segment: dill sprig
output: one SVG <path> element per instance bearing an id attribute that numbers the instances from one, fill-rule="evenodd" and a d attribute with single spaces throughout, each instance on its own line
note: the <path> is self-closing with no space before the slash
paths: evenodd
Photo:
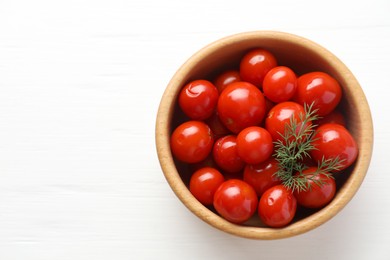
<path id="1" fill-rule="evenodd" d="M 317 149 L 313 146 L 315 127 L 318 126 L 313 123 L 319 119 L 316 109 L 313 109 L 313 104 L 304 106 L 305 113 L 299 115 L 299 120 L 292 116 L 289 123 L 285 125 L 285 129 L 284 133 L 278 133 L 282 136 L 280 139 L 274 142 L 275 150 L 274 156 L 279 165 L 279 170 L 275 173 L 285 186 L 293 191 L 305 191 L 311 188 L 309 180 L 318 185 L 322 185 L 323 181 L 319 178 L 315 178 L 319 173 L 323 174 L 329 178 L 333 178 L 332 172 L 340 170 L 342 161 L 339 157 L 328 159 L 322 158 L 322 160 L 318 162 L 317 170 L 308 176 L 302 173 L 308 167 L 304 162 L 304 158 L 310 158 L 310 151 Z"/>

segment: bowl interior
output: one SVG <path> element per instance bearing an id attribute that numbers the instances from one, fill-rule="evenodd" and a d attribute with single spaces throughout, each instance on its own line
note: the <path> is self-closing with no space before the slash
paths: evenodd
<path id="1" fill-rule="evenodd" d="M 156 147 L 162 169 L 168 182 L 178 197 L 192 212 L 205 221 L 215 227 L 229 233 L 248 238 L 263 239 L 271 239 L 287 237 L 303 233 L 316 227 L 327 221 L 336 214 L 350 201 L 362 182 L 367 171 L 372 151 L 372 122 L 369 107 L 363 92 L 357 80 L 349 70 L 340 60 L 327 50 L 315 43 L 302 37 L 280 32 L 264 31 L 257 31 L 230 36 L 217 41 L 205 47 L 195 54 L 178 70 L 169 83 L 161 101 L 156 122 Z M 187 166 L 175 160 L 172 156 L 169 145 L 169 137 L 174 128 L 186 119 L 176 104 L 177 95 L 184 84 L 194 79 L 207 79 L 212 80 L 216 75 L 224 70 L 237 67 L 242 56 L 249 50 L 258 47 L 266 49 L 273 53 L 277 58 L 278 64 L 290 67 L 298 74 L 314 71 L 322 71 L 328 73 L 338 80 L 343 89 L 343 96 L 340 107 L 346 116 L 348 127 L 358 144 L 359 148 L 359 155 L 357 161 L 345 172 L 337 178 L 337 194 L 330 204 L 320 210 L 301 210 L 290 225 L 277 229 L 264 227 L 256 216 L 243 225 L 233 224 L 221 218 L 210 209 L 202 205 L 192 196 L 187 187 L 189 179 L 192 173 Z"/>

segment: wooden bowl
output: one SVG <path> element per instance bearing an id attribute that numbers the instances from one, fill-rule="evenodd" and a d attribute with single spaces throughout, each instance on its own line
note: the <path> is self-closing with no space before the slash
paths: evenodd
<path id="1" fill-rule="evenodd" d="M 234 35 L 218 40 L 203 48 L 187 60 L 178 70 L 169 83 L 162 97 L 157 116 L 156 125 L 156 146 L 159 160 L 164 174 L 173 191 L 186 207 L 201 219 L 217 229 L 242 237 L 254 239 L 276 239 L 294 236 L 312 230 L 335 216 L 352 198 L 359 188 L 366 174 L 371 157 L 373 144 L 373 129 L 370 109 L 364 94 L 358 82 L 351 72 L 337 57 L 321 46 L 307 39 L 291 34 L 272 31 L 253 31 Z M 343 89 L 343 98 L 341 104 L 347 118 L 348 127 L 357 142 L 359 149 L 359 154 L 357 160 L 337 181 L 337 192 L 331 203 L 319 210 L 308 210 L 296 216 L 291 224 L 282 228 L 272 228 L 266 227 L 255 217 L 246 223 L 239 225 L 228 222 L 217 214 L 210 208 L 205 207 L 193 197 L 187 186 L 190 175 L 188 168 L 173 159 L 170 147 L 170 135 L 174 127 L 180 123 L 180 112 L 177 106 L 177 97 L 180 90 L 187 82 L 197 79 L 211 79 L 218 73 L 229 68 L 233 64 L 237 64 L 244 53 L 255 47 L 265 48 L 270 51 L 276 56 L 279 65 L 289 66 L 298 74 L 313 71 L 322 71 L 328 73 L 338 80 Z"/>

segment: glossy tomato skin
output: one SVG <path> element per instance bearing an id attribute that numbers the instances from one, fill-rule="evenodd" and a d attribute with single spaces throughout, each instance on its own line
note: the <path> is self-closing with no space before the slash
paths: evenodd
<path id="1" fill-rule="evenodd" d="M 309 208 L 320 208 L 328 204 L 332 200 L 335 195 L 336 191 L 336 184 L 334 179 L 326 176 L 325 174 L 321 173 L 314 175 L 318 169 L 315 167 L 310 167 L 302 172 L 308 179 L 307 190 L 298 192 L 296 190 L 293 195 L 295 196 L 299 205 Z M 320 185 L 313 180 L 321 181 L 322 185 Z"/>
<path id="2" fill-rule="evenodd" d="M 209 126 L 213 134 L 214 134 L 214 138 L 217 139 L 224 136 L 229 134 L 230 132 L 221 121 L 219 117 L 216 112 L 212 114 L 211 117 L 207 118 L 204 122 Z"/>
<path id="3" fill-rule="evenodd" d="M 330 159 L 338 157 L 342 160 L 341 165 L 342 166 L 340 170 L 342 170 L 348 167 L 353 164 L 356 159 L 358 155 L 358 147 L 356 142 L 353 137 L 347 129 L 339 124 L 330 123 L 319 126 L 314 133 L 313 138 L 313 145 L 316 149 L 310 152 L 313 159 L 317 161 L 321 161 L 323 157 L 326 159 Z"/>
<path id="4" fill-rule="evenodd" d="M 197 200 L 198 200 L 204 205 L 208 206 L 213 204 L 213 200 L 215 192 L 218 188 L 225 180 L 223 176 L 217 169 L 209 167 L 205 167 L 200 169 L 193 173 L 191 177 L 189 187 L 191 192 Z"/>
<path id="5" fill-rule="evenodd" d="M 195 163 L 200 162 L 205 159 L 210 153 L 212 149 L 214 140 L 213 135 L 208 125 L 203 122 L 191 120 L 183 123 L 176 128 L 173 132 L 171 136 L 170 143 L 172 152 L 175 157 L 181 161 L 189 163 Z"/>
<path id="6" fill-rule="evenodd" d="M 273 68 L 277 66 L 277 61 L 272 53 L 264 49 L 257 48 L 250 51 L 244 55 L 240 62 L 240 75 L 243 81 L 249 82 L 260 88 L 261 88 L 265 75 Z"/>
<path id="7" fill-rule="evenodd" d="M 283 185 L 277 185 L 270 188 L 264 192 L 259 201 L 258 210 L 258 214 L 263 223 L 268 226 L 277 228 L 282 227 L 290 223 L 294 217 L 296 212 L 297 204 L 296 199 L 290 190 Z"/>
<path id="8" fill-rule="evenodd" d="M 244 169 L 243 180 L 252 186 L 255 190 L 259 198 L 267 190 L 272 187 L 276 185 L 281 184 L 281 180 L 274 174 L 279 170 L 278 163 L 275 159 L 271 157 L 271 158 L 266 161 L 262 163 L 253 165 L 247 164 Z"/>
<path id="9" fill-rule="evenodd" d="M 214 84 L 217 88 L 220 94 L 226 87 L 230 84 L 230 83 L 242 81 L 240 76 L 239 71 L 235 70 L 227 70 L 217 76 L 214 81 Z"/>
<path id="10" fill-rule="evenodd" d="M 217 212 L 224 218 L 230 222 L 239 224 L 246 221 L 256 212 L 256 208 L 258 203 L 258 199 L 256 193 L 252 187 L 244 181 L 236 179 L 232 179 L 226 181 L 220 185 L 216 192 L 215 192 L 213 205 Z"/>
<path id="11" fill-rule="evenodd" d="M 213 156 L 214 160 L 219 167 L 223 170 L 230 173 L 237 173 L 245 167 L 245 163 L 242 159 L 238 154 L 237 147 L 237 137 L 234 135 L 228 135 L 218 139 L 215 143 L 213 149 Z"/>
<path id="12" fill-rule="evenodd" d="M 265 100 L 263 95 L 260 90 L 250 83 L 244 82 L 235 82 L 230 84 L 224 89 L 220 95 L 217 106 L 217 111 L 222 123 L 232 132 L 236 134 L 240 132 L 243 129 L 247 127 L 260 124 L 264 118 L 266 109 Z"/>
<path id="13" fill-rule="evenodd" d="M 256 126 L 252 126 L 244 129 L 238 134 L 237 139 L 237 148 L 238 154 L 242 159 L 244 161 L 249 164 L 257 164 L 266 161 L 272 155 L 273 151 L 273 141 L 271 136 L 269 132 L 265 129 L 261 127 Z"/>
<path id="14" fill-rule="evenodd" d="M 323 125 L 329 123 L 334 123 L 339 124 L 345 127 L 346 127 L 346 120 L 344 116 L 341 112 L 337 110 L 333 110 L 333 111 L 318 120 L 317 125 Z"/>
<path id="15" fill-rule="evenodd" d="M 281 135 L 285 133 L 285 129 L 286 125 L 290 123 L 292 116 L 298 124 L 302 122 L 301 118 L 305 115 L 304 107 L 296 102 L 288 101 L 287 102 L 283 102 L 275 105 L 269 112 L 266 118 L 265 123 L 265 127 L 271 135 L 274 141 L 282 140 Z"/>
<path id="16" fill-rule="evenodd" d="M 314 102 L 313 108 L 318 109 L 317 114 L 320 116 L 324 116 L 328 114 L 336 108 L 340 101 L 342 96 L 342 91 L 340 86 L 336 79 L 335 79 L 328 74 L 323 72 L 309 72 L 311 73 L 304 74 L 299 77 L 297 83 L 297 89 L 294 98 L 294 100 L 302 105 L 306 104 L 310 105 Z"/>
<path id="17" fill-rule="evenodd" d="M 268 115 L 269 111 L 275 106 L 275 103 L 270 100 L 269 99 L 265 97 L 266 108 L 266 112 L 265 115 Z M 264 120 L 263 123 L 265 123 Z"/>
<path id="18" fill-rule="evenodd" d="M 297 78 L 294 72 L 290 68 L 283 66 L 278 66 L 271 69 L 265 76 L 263 83 L 263 90 L 265 97 L 276 103 L 284 102 L 290 100 L 294 96 L 297 86 Z"/>
<path id="19" fill-rule="evenodd" d="M 205 80 L 195 80 L 185 85 L 179 94 L 178 101 L 179 105 L 185 114 L 189 117 L 194 120 L 203 120 L 211 116 L 216 108 L 217 103 L 219 95 L 217 88 L 209 81 Z"/>

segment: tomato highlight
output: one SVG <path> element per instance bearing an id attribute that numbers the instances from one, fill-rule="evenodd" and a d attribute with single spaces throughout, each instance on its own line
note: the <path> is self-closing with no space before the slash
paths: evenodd
<path id="1" fill-rule="evenodd" d="M 214 71 L 209 74 L 216 76 L 212 79 L 196 79 L 185 84 L 178 94 L 177 103 L 181 113 L 187 117 L 186 121 L 173 129 L 170 140 L 170 145 L 173 157 L 182 164 L 188 164 L 190 173 L 189 190 L 198 201 L 231 223 L 248 225 L 250 219 L 255 218 L 267 226 L 274 228 L 284 227 L 294 221 L 296 213 L 304 208 L 320 209 L 331 203 L 337 191 L 336 181 L 339 175 L 350 172 L 344 170 L 354 164 L 358 157 L 358 145 L 348 127 L 348 121 L 342 113 L 342 86 L 329 73 L 314 71 L 297 76 L 293 67 L 279 66 L 275 56 L 270 52 L 261 48 L 254 48 L 241 57 L 239 64 L 231 64 L 230 68 L 236 69 Z"/>

